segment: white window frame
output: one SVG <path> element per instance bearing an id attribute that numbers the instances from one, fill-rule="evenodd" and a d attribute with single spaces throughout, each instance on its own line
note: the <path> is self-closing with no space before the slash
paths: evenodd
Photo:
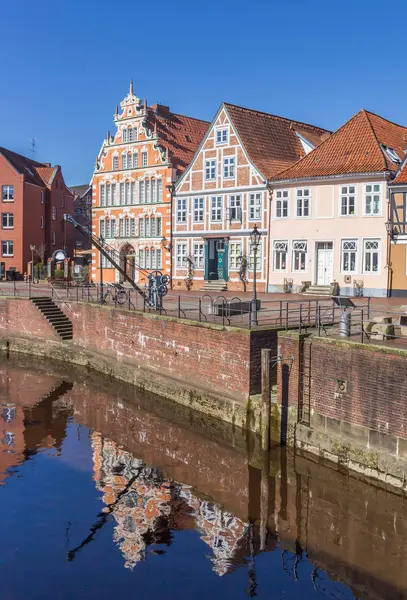
<path id="1" fill-rule="evenodd" d="M 228 156 L 223 158 L 223 178 L 226 179 L 234 179 L 235 177 L 235 167 L 236 165 L 235 156 Z"/>
<path id="2" fill-rule="evenodd" d="M 382 216 L 382 203 L 383 205 L 382 196 L 382 182 L 373 182 L 364 184 L 363 203 L 363 216 L 370 217 L 378 217 Z M 371 212 L 367 212 L 366 207 L 367 209 L 367 197 L 372 196 L 372 207 L 373 205 L 373 200 L 374 196 L 379 196 L 379 210 L 377 213 Z M 379 191 L 377 192 L 374 191 L 374 186 L 379 186 Z M 372 187 L 371 192 L 367 191 L 368 186 Z"/>
<path id="3" fill-rule="evenodd" d="M 2 185 L 2 197 L 1 195 L 2 202 L 14 202 L 15 196 L 15 186 L 12 184 L 5 184 L 7 185 Z M 11 198 L 10 191 L 12 188 L 12 196 Z"/>
<path id="4" fill-rule="evenodd" d="M 288 272 L 288 261 L 289 257 L 288 246 L 288 240 L 273 240 L 273 272 Z M 285 253 L 285 268 L 277 268 L 277 253 Z M 281 257 L 279 260 L 280 264 L 282 263 Z"/>
<path id="5" fill-rule="evenodd" d="M 141 154 L 142 158 L 142 165 L 140 166 L 144 167 L 148 166 L 148 153 L 147 151 L 143 151 Z"/>
<path id="6" fill-rule="evenodd" d="M 119 170 L 119 157 L 117 156 L 113 156 L 112 163 L 112 170 Z"/>
<path id="7" fill-rule="evenodd" d="M 356 238 L 341 239 L 340 268 L 340 272 L 344 274 L 358 274 L 358 262 L 359 256 L 358 258 L 359 248 L 359 240 Z M 344 259 L 345 253 L 352 253 L 353 251 L 355 254 L 355 269 L 351 270 L 349 269 L 345 270 L 344 265 Z M 344 248 L 348 244 L 352 244 L 353 242 L 355 245 L 355 249 L 353 250 L 349 248 Z M 350 259 L 349 262 L 350 265 Z"/>
<path id="8" fill-rule="evenodd" d="M 311 199 L 312 195 L 311 188 L 296 188 L 295 203 L 295 219 L 307 219 L 311 218 Z M 308 200 L 308 214 L 304 215 L 305 209 L 305 200 Z M 307 190 L 308 194 L 304 194 Z M 299 208 L 301 213 L 299 215 Z M 299 207 L 299 201 L 301 203 Z"/>
<path id="9" fill-rule="evenodd" d="M 52 220 L 54 220 L 54 222 L 57 218 L 57 210 L 56 206 L 52 206 Z"/>
<path id="10" fill-rule="evenodd" d="M 227 145 L 229 141 L 229 128 L 227 127 L 217 127 L 215 131 L 215 143 L 217 146 L 222 145 Z"/>
<path id="11" fill-rule="evenodd" d="M 211 200 L 210 219 L 211 223 L 222 223 L 223 217 L 223 196 L 211 196 Z M 215 216 L 217 218 L 214 218 L 214 214 Z"/>
<path id="12" fill-rule="evenodd" d="M 356 184 L 347 184 L 345 185 L 339 185 L 339 217 L 357 217 L 357 188 Z M 349 204 L 350 198 L 354 198 L 354 210 L 353 214 L 349 212 Z M 348 212 L 343 213 L 342 211 L 343 205 L 343 199 L 346 199 L 346 211 Z M 350 188 L 354 188 L 354 193 L 350 192 Z"/>
<path id="13" fill-rule="evenodd" d="M 194 265 L 196 269 L 198 269 L 202 270 L 204 267 L 204 243 L 198 242 L 197 242 L 193 244 L 193 253 Z"/>
<path id="14" fill-rule="evenodd" d="M 205 162 L 205 181 L 215 181 L 216 179 L 216 159 L 210 158 L 212 159 L 206 159 Z"/>
<path id="15" fill-rule="evenodd" d="M 193 222 L 196 223 L 203 223 L 204 221 L 204 198 L 202 197 L 194 197 L 193 200 Z"/>
<path id="16" fill-rule="evenodd" d="M 187 198 L 177 198 L 176 217 L 176 222 L 180 224 L 186 224 L 187 222 Z"/>
<path id="17" fill-rule="evenodd" d="M 122 143 L 127 143 L 128 141 L 128 128 L 126 127 L 124 127 L 122 131 Z"/>
<path id="18" fill-rule="evenodd" d="M 55 246 L 56 244 L 56 236 L 55 231 L 52 231 L 52 245 Z"/>
<path id="19" fill-rule="evenodd" d="M 276 204 L 275 219 L 282 220 L 289 218 L 289 189 L 283 190 L 276 190 L 275 194 Z M 282 214 L 286 211 L 286 215 Z"/>
<path id="20" fill-rule="evenodd" d="M 14 213 L 10 213 L 6 212 L 8 213 L 2 213 L 1 216 L 1 229 L 6 230 L 13 230 L 14 228 Z M 4 226 L 4 220 L 6 220 L 8 224 Z M 10 226 L 10 216 L 11 218 L 12 223 Z"/>
<path id="21" fill-rule="evenodd" d="M 292 240 L 292 250 L 291 263 L 293 272 L 304 273 L 308 272 L 308 241 L 303 239 L 297 240 Z M 300 268 L 296 268 L 296 252 L 299 256 L 299 261 Z M 301 268 L 301 255 L 304 254 L 304 269 Z"/>
<path id="22" fill-rule="evenodd" d="M 256 273 L 261 272 L 262 270 L 262 244 L 261 242 L 257 245 L 256 266 Z M 249 270 L 252 271 L 254 270 L 254 244 L 249 243 Z"/>
<path id="23" fill-rule="evenodd" d="M 1 255 L 4 257 L 13 257 L 14 255 L 14 241 L 12 240 L 1 240 Z M 4 244 L 6 244 L 7 248 L 6 252 L 4 252 Z M 10 246 L 11 245 L 12 250 L 10 253 Z"/>
<path id="24" fill-rule="evenodd" d="M 249 193 L 249 221 L 261 221 L 262 217 L 263 203 L 263 195 L 260 191 L 260 193 Z"/>
<path id="25" fill-rule="evenodd" d="M 242 194 L 234 194 L 229 196 L 229 222 L 242 222 Z"/>
<path id="26" fill-rule="evenodd" d="M 124 153 L 121 155 L 122 163 L 122 170 L 126 170 L 127 168 L 127 155 L 128 154 Z"/>
<path id="27" fill-rule="evenodd" d="M 376 275 L 380 274 L 381 270 L 381 238 L 364 238 L 363 241 L 362 271 L 363 274 L 372 275 Z M 371 270 L 366 270 L 366 257 L 369 253 L 371 256 L 375 253 L 377 253 L 377 271 Z M 367 248 L 366 246 L 371 243 L 377 243 L 377 249 Z M 371 266 L 373 261 L 371 257 Z"/>
<path id="28" fill-rule="evenodd" d="M 100 206 L 106 206 L 106 199 L 105 190 L 105 186 L 106 185 L 102 184 L 100 186 Z"/>
<path id="29" fill-rule="evenodd" d="M 242 241 L 233 241 L 229 243 L 229 271 L 238 271 L 240 268 L 239 262 L 242 255 Z"/>
<path id="30" fill-rule="evenodd" d="M 187 243 L 185 242 L 181 242 L 176 244 L 176 266 L 179 268 L 186 268 L 187 266 L 187 260 L 188 252 Z"/>

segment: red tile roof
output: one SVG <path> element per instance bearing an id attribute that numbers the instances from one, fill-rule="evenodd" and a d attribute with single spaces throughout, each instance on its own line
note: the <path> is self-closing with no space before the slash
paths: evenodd
<path id="1" fill-rule="evenodd" d="M 158 108 L 154 107 L 148 107 L 148 127 L 153 131 L 155 124 L 157 128 L 158 144 L 163 148 L 169 150 L 171 163 L 180 175 L 186 169 L 193 157 L 209 126 L 208 122 L 170 112 L 168 108 L 158 106 Z"/>
<path id="2" fill-rule="evenodd" d="M 52 182 L 53 177 L 57 170 L 57 167 L 50 167 L 47 166 L 43 167 L 37 167 L 37 171 L 46 186 L 50 186 Z"/>
<path id="3" fill-rule="evenodd" d="M 324 177 L 332 175 L 381 172 L 389 171 L 394 172 L 398 170 L 400 164 L 391 158 L 386 152 L 385 147 L 392 148 L 403 161 L 407 145 L 407 128 L 389 121 L 375 114 L 362 109 L 315 149 L 292 166 L 273 177 L 273 181 L 319 177 Z"/>
<path id="4" fill-rule="evenodd" d="M 251 160 L 266 178 L 270 178 L 300 159 L 306 154 L 299 136 L 303 137 L 312 146 L 318 145 L 331 133 L 326 130 L 312 125 L 254 110 L 225 103 L 224 105 Z"/>
<path id="5" fill-rule="evenodd" d="M 2 147 L 0 147 L 0 154 L 2 154 L 15 169 L 18 172 L 24 175 L 27 182 L 32 183 L 39 186 L 44 187 L 44 182 L 37 171 L 37 167 L 43 167 L 44 165 L 33 160 Z"/>
<path id="6" fill-rule="evenodd" d="M 407 183 L 407 157 L 406 157 L 403 162 L 392 184 L 399 185 L 406 185 Z"/>

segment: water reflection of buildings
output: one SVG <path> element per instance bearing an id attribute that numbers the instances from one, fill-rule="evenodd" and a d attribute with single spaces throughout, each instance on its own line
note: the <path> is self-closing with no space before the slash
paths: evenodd
<path id="1" fill-rule="evenodd" d="M 58 404 L 58 401 L 73 385 L 55 377 L 31 373 L 6 365 L 0 369 L 0 486 L 14 469 L 25 460 L 37 452 L 38 448 L 55 448 L 58 453 L 65 437 L 68 410 L 64 404 Z"/>
<path id="2" fill-rule="evenodd" d="M 92 446 L 94 455 L 94 475 L 97 487 L 103 494 L 103 499 L 108 507 L 116 505 L 112 513 L 116 522 L 114 530 L 114 540 L 120 549 L 125 560 L 125 566 L 132 569 L 138 562 L 145 559 L 148 551 L 155 553 L 164 551 L 154 546 L 171 544 L 171 530 L 197 529 L 200 533 L 201 538 L 212 550 L 213 570 L 220 575 L 224 575 L 233 569 L 235 564 L 242 562 L 245 554 L 248 524 L 225 510 L 216 503 L 198 498 L 189 486 L 164 479 L 160 470 L 148 467 L 139 459 L 135 458 L 112 441 L 103 438 L 100 433 L 94 432 L 92 436 Z"/>

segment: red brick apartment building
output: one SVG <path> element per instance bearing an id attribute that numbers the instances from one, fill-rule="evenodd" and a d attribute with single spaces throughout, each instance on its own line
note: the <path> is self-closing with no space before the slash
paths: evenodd
<path id="1" fill-rule="evenodd" d="M 15 270 L 21 273 L 27 272 L 27 264 L 31 259 L 30 245 L 35 245 L 38 252 L 35 253 L 34 261 L 39 263 L 41 253 L 45 261 L 57 249 L 65 249 L 70 256 L 72 249 L 73 230 L 63 222 L 63 213 L 73 213 L 73 195 L 70 189 L 66 186 L 60 165 L 53 166 L 49 163 L 40 163 L 1 147 L 0 148 L 0 195 L 1 210 L 0 233 L 0 279 L 4 278 L 7 270 Z"/>

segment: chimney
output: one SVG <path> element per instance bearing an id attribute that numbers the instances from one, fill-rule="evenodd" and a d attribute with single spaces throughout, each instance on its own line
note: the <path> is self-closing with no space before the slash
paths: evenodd
<path id="1" fill-rule="evenodd" d="M 170 110 L 169 106 L 162 105 L 157 103 L 157 104 L 152 105 L 152 107 L 151 107 L 155 112 L 161 116 L 166 117 L 168 118 L 170 115 Z"/>

